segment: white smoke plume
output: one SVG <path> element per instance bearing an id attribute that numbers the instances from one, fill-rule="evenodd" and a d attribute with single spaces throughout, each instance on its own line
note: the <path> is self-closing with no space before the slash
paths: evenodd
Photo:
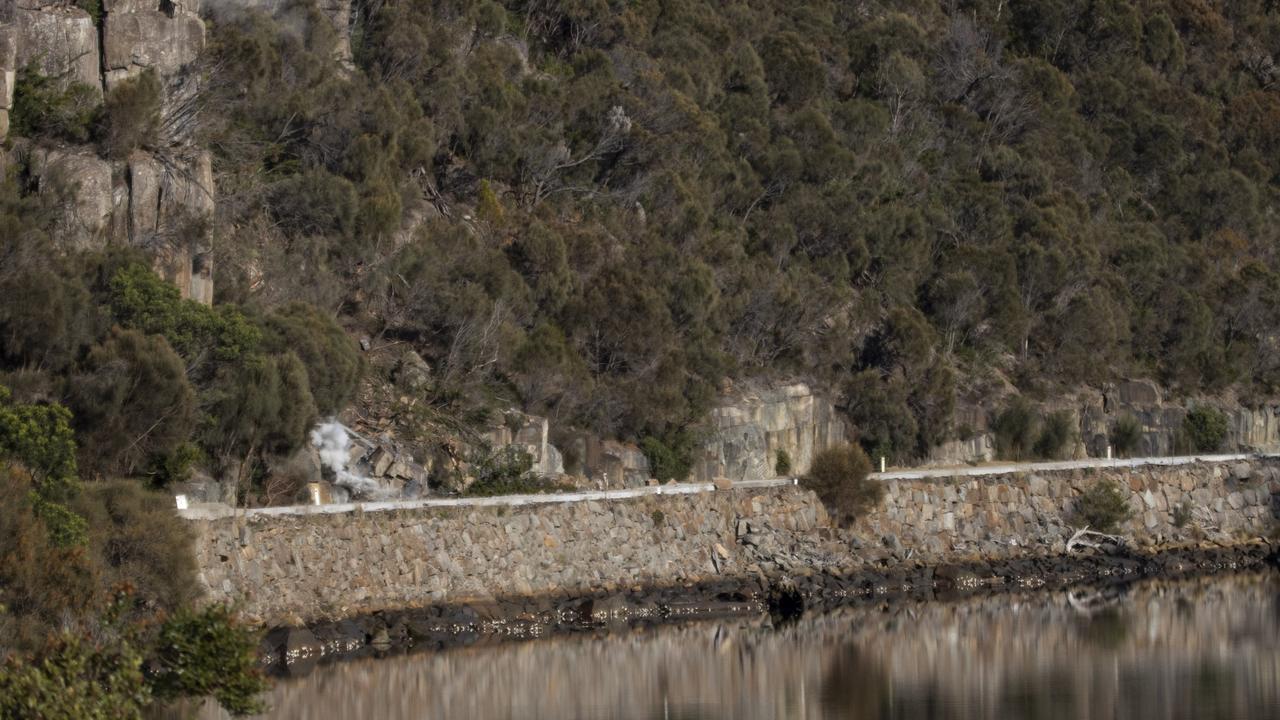
<path id="1" fill-rule="evenodd" d="M 348 470 L 351 445 L 351 434 L 345 426 L 335 420 L 320 423 L 311 433 L 312 444 L 317 450 L 322 464 L 333 472 L 335 484 L 349 489 L 355 495 L 377 498 L 387 495 L 386 491 L 374 480 Z"/>

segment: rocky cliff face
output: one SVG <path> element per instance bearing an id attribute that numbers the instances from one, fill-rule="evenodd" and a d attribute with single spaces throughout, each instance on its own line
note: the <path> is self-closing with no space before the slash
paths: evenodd
<path id="1" fill-rule="evenodd" d="M 136 152 L 125 160 L 106 160 L 91 146 L 39 146 L 16 139 L 4 163 L 22 163 L 40 192 L 61 197 L 63 212 L 56 239 L 67 249 L 93 249 L 116 243 L 146 249 L 153 257 L 157 271 L 176 284 L 184 296 L 209 304 L 213 298 L 211 241 L 204 221 L 214 210 L 214 183 L 209 151 L 182 142 L 156 153 Z M 89 88 L 99 98 L 123 81 L 151 68 L 163 83 L 167 97 L 162 112 L 172 112 L 172 97 L 194 91 L 188 70 L 205 46 L 205 29 L 196 0 L 106 0 L 98 24 L 88 12 L 61 0 L 19 0 L 0 12 L 0 135 L 7 135 L 18 71 L 30 65 L 42 74 Z"/>
<path id="2" fill-rule="evenodd" d="M 1120 382 L 1098 389 L 1085 389 L 1037 404 L 1042 413 L 1066 411 L 1077 431 L 1076 442 L 1067 454 L 1072 458 L 1105 457 L 1113 429 L 1122 418 L 1134 418 L 1141 430 L 1138 445 L 1129 454 L 1133 456 L 1148 457 L 1174 455 L 1186 450 L 1178 446 L 1178 436 L 1189 409 L 1202 404 L 1220 410 L 1228 420 L 1228 431 L 1221 450 L 1225 452 L 1280 452 L 1280 408 L 1273 406 L 1250 407 L 1228 400 L 1178 400 L 1167 398 L 1165 392 L 1154 381 L 1139 379 Z M 926 464 L 949 465 L 996 460 L 996 443 L 990 425 L 1009 399 L 1000 398 L 989 403 L 964 405 L 956 409 L 955 427 L 963 430 L 961 437 L 934 447 Z"/>
<path id="3" fill-rule="evenodd" d="M 755 390 L 746 390 L 725 396 L 711 412 L 707 421 L 709 434 L 695 459 L 692 478 L 703 482 L 722 476 L 734 480 L 775 477 L 779 453 L 785 453 L 790 463 L 790 475 L 802 475 L 807 471 L 815 454 L 823 449 L 849 441 L 849 428 L 829 398 L 817 393 L 802 382 Z"/>

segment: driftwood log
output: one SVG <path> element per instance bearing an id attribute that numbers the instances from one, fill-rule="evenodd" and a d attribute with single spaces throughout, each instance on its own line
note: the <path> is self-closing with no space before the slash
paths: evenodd
<path id="1" fill-rule="evenodd" d="M 1070 553 L 1079 547 L 1095 549 L 1101 548 L 1105 543 L 1110 543 L 1116 547 L 1123 547 L 1127 541 L 1123 536 L 1106 534 L 1092 530 L 1086 526 L 1076 531 L 1066 544 L 1066 552 Z"/>

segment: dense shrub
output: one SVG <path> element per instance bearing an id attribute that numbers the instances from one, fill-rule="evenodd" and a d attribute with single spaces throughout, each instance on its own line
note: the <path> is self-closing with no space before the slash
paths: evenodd
<path id="1" fill-rule="evenodd" d="M 694 445 L 692 435 L 682 432 L 669 434 L 665 437 L 647 436 L 641 442 L 641 448 L 647 458 L 651 476 L 663 482 L 672 480 L 683 481 L 687 479 L 692 468 Z"/>
<path id="2" fill-rule="evenodd" d="M 358 348 L 355 343 L 332 318 L 320 313 L 315 307 L 296 302 L 267 315 L 268 349 L 278 353 L 293 351 L 306 367 L 308 384 L 318 412 L 323 415 L 331 415 L 341 410 L 348 402 L 360 377 L 362 366 Z"/>
<path id="3" fill-rule="evenodd" d="M 792 470 L 792 462 L 789 453 L 783 449 L 779 449 L 775 452 L 774 475 L 778 477 L 784 477 L 789 476 Z"/>
<path id="4" fill-rule="evenodd" d="M 1074 511 L 1078 522 L 1099 532 L 1108 533 L 1114 532 L 1134 515 L 1129 503 L 1128 494 L 1113 481 L 1103 479 L 1094 484 L 1077 499 Z"/>
<path id="5" fill-rule="evenodd" d="M 236 716 L 254 714 L 266 710 L 259 695 L 268 687 L 257 658 L 258 633 L 238 623 L 233 612 L 225 606 L 211 605 L 199 611 L 187 609 L 180 610 L 163 624 L 151 648 L 147 666 L 150 684 L 155 696 L 163 701 L 186 697 L 213 697 L 226 710 Z"/>
<path id="6" fill-rule="evenodd" d="M 1228 433 L 1228 420 L 1223 412 L 1212 407 L 1201 405 L 1189 411 L 1183 421 L 1180 431 L 1188 450 L 1195 452 L 1213 452 L 1221 450 Z"/>
<path id="7" fill-rule="evenodd" d="M 1117 418 L 1109 434 L 1109 441 L 1112 446 L 1114 454 L 1120 457 L 1127 457 L 1140 449 L 1143 433 L 1142 425 L 1134 416 L 1126 414 Z"/>
<path id="8" fill-rule="evenodd" d="M 1037 436 L 1038 420 L 1035 410 L 1030 403 L 1019 397 L 1014 399 L 998 415 L 992 425 L 998 457 L 1017 460 L 1026 459 L 1033 451 Z"/>
<path id="9" fill-rule="evenodd" d="M 10 112 L 10 133 L 26 137 L 44 137 L 75 142 L 86 142 L 89 138 L 98 102 L 97 93 L 87 85 L 62 78 L 43 75 L 34 58 L 17 71 L 13 94 L 13 106 Z"/>
<path id="10" fill-rule="evenodd" d="M 107 642 L 91 640 L 67 633 L 57 638 L 51 646 L 35 657 L 10 657 L 0 669 L 0 716 L 13 720 L 110 720 L 141 719 L 143 709 L 152 699 L 143 675 L 141 653 L 125 639 L 113 638 Z"/>
<path id="11" fill-rule="evenodd" d="M 132 599 L 149 612 L 172 612 L 197 598 L 198 587 L 191 529 L 173 510 L 173 496 L 169 493 L 148 490 L 135 480 L 113 480 L 88 484 L 73 504 L 74 509 L 88 522 L 88 553 L 97 560 L 100 582 L 106 587 L 128 587 L 132 589 Z"/>
<path id="12" fill-rule="evenodd" d="M 0 461 L 6 460 L 22 464 L 31 474 L 36 488 L 44 497 L 62 501 L 75 492 L 77 474 L 75 437 L 70 423 L 72 415 L 64 406 L 54 404 L 48 405 L 13 403 L 9 389 L 0 385 Z"/>
<path id="13" fill-rule="evenodd" d="M 117 83 L 106 95 L 101 109 L 96 117 L 95 134 L 104 154 L 111 158 L 124 159 L 136 148 L 154 146 L 158 141 L 163 85 L 154 69 L 149 68 L 140 74 Z"/>
<path id="14" fill-rule="evenodd" d="M 868 477 L 872 469 L 871 462 L 861 448 L 855 445 L 842 445 L 820 451 L 814 458 L 808 473 L 802 480 L 803 486 L 816 492 L 833 518 L 841 525 L 848 525 L 880 503 L 885 490 L 882 484 Z"/>
<path id="15" fill-rule="evenodd" d="M 117 328 L 102 342 L 93 347 L 71 383 L 69 403 L 74 413 L 80 448 L 80 465 L 88 476 L 95 473 L 133 475 L 145 470 L 186 444 L 195 429 L 198 416 L 196 393 L 188 381 L 185 364 L 163 337 Z"/>
<path id="16" fill-rule="evenodd" d="M 1041 424 L 1040 430 L 1034 445 L 1034 451 L 1036 456 L 1043 459 L 1060 459 L 1064 454 L 1075 442 L 1077 435 L 1073 415 L 1068 411 L 1055 411 L 1044 418 Z"/>

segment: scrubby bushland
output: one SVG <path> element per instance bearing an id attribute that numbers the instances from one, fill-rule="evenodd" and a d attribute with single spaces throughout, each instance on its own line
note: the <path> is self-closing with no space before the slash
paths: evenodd
<path id="1" fill-rule="evenodd" d="M 865 451 L 908 461 L 951 434 L 956 395 L 975 397 L 1008 379 L 1033 396 L 1123 376 L 1153 376 L 1183 395 L 1234 389 L 1250 397 L 1280 390 L 1280 362 L 1269 344 L 1280 321 L 1280 226 L 1268 220 L 1280 173 L 1275 47 L 1280 18 L 1261 4 L 1162 0 L 1040 4 L 798 1 L 533 4 L 516 0 L 358 3 L 352 15 L 354 69 L 340 68 L 328 22 L 306 1 L 281 22 L 254 11 L 211 23 L 194 133 L 216 156 L 219 306 L 238 307 L 257 329 L 272 312 L 298 301 L 382 340 L 411 345 L 434 369 L 421 399 L 435 417 L 470 418 L 511 403 L 607 435 L 667 444 L 705 415 L 723 378 L 757 374 L 802 376 L 837 391 Z M 0 204 L 0 222 L 22 250 L 0 249 L 0 287 L 18 308 L 0 308 L 2 373 L 36 368 L 33 386 L 60 400 L 66 376 L 113 323 L 164 338 L 188 365 L 202 414 L 197 441 L 210 463 L 256 477 L 266 455 L 290 449 L 298 422 L 341 401 L 348 370 L 324 376 L 301 346 L 292 360 L 266 337 L 236 357 L 215 357 L 210 344 L 95 313 L 102 292 L 47 264 L 59 232 L 54 194 L 19 166 Z M 115 155 L 146 141 L 131 135 L 154 117 L 145 77 L 112 93 L 105 124 L 94 125 L 62 82 L 23 71 L 15 94 L 14 134 L 50 139 L 84 138 L 97 126 L 103 149 Z M 1035 433 L 1006 435 L 1016 456 L 1035 453 Z M 234 392 L 246 382 L 266 403 Z M 297 365 L 312 371 L 302 393 Z"/>
<path id="2" fill-rule="evenodd" d="M 0 716 L 17 720 L 47 718 L 137 718 L 153 698 L 214 696 L 229 711 L 240 715 L 254 711 L 265 682 L 255 663 L 256 634 L 237 623 L 227 608 L 210 607 L 196 613 L 189 606 L 198 593 L 190 527 L 174 514 L 171 495 L 150 490 L 136 479 L 82 484 L 77 477 L 69 413 L 61 406 L 18 404 L 0 393 L 0 493 L 5 499 L 5 512 L 0 513 L 0 673 Z M 144 659 L 152 671 L 142 673 Z"/>
<path id="3" fill-rule="evenodd" d="M 884 493 L 883 484 L 868 478 L 872 470 L 871 461 L 858 445 L 842 445 L 821 451 L 814 458 L 808 473 L 802 480 L 803 486 L 816 492 L 834 520 L 841 525 L 848 525 L 880 503 Z"/>
<path id="4" fill-rule="evenodd" d="M 107 588 L 132 587 L 132 599 L 147 613 L 157 612 L 172 613 L 196 599 L 198 595 L 196 568 L 192 546 L 194 539 L 188 526 L 173 510 L 173 495 L 146 489 L 140 482 L 125 479 L 87 484 L 71 506 L 86 520 L 88 527 L 88 553 L 97 564 L 96 575 L 100 584 Z"/>
<path id="5" fill-rule="evenodd" d="M 1133 512 L 1129 504 L 1128 494 L 1113 481 L 1104 479 L 1097 482 L 1077 498 L 1074 511 L 1077 522 L 1099 532 L 1108 533 L 1117 531 L 1123 523 L 1132 518 Z"/>
<path id="6" fill-rule="evenodd" d="M 139 476 L 158 484 L 182 478 L 194 464 L 244 479 L 246 492 L 275 460 L 288 455 L 306 442 L 306 434 L 320 413 L 333 414 L 347 403 L 363 370 L 356 346 L 332 317 L 306 305 L 292 304 L 269 311 L 226 303 L 211 308 L 180 297 L 177 289 L 156 275 L 134 252 L 122 251 L 67 257 L 56 254 L 37 228 L 21 226 L 22 220 L 38 218 L 43 210 L 15 197 L 12 182 L 0 187 L 11 200 L 16 234 L 0 237 L 0 253 L 13 261 L 0 265 L 0 289 L 15 300 L 0 309 L 0 335 L 17 339 L 0 350 L 0 383 L 8 383 L 26 399 L 57 400 L 73 410 L 80 470 L 86 477 Z"/>
<path id="7" fill-rule="evenodd" d="M 559 4 L 450 0 L 361 5 L 354 17 L 356 71 L 336 72 L 330 34 L 281 32 L 263 15 L 245 15 L 213 27 L 210 60 L 219 69 L 207 91 L 220 113 L 204 130 L 216 151 L 227 218 L 238 228 L 219 267 L 230 298 L 250 297 L 248 271 L 263 272 L 260 294 L 310 298 L 368 320 L 372 329 L 411 343 L 443 377 L 427 399 L 449 411 L 506 401 L 631 440 L 667 436 L 699 419 L 722 376 L 762 372 L 803 374 L 841 389 L 864 450 L 907 460 L 949 432 L 954 397 L 994 370 L 1030 388 L 1046 390 L 1130 374 L 1152 375 L 1181 391 L 1278 387 L 1280 367 L 1265 346 L 1280 309 L 1275 226 L 1265 220 L 1280 172 L 1271 42 L 1280 20 L 1254 3 L 1112 2 L 1044 12 L 997 3 L 708 2 Z M 398 250 L 385 240 L 399 229 L 412 233 Z M 1034 453 L 1035 435 L 1018 452 Z"/>
<path id="8" fill-rule="evenodd" d="M 184 610 L 161 623 L 157 631 L 121 622 L 112 607 L 105 608 L 99 624 L 90 632 L 60 631 L 39 652 L 11 654 L 0 666 L 0 716 L 13 720 L 84 719 L 94 720 L 141 718 L 152 703 L 186 697 L 196 698 L 211 697 L 235 717 L 265 710 L 260 695 L 268 686 L 256 659 L 257 634 L 237 623 L 233 614 L 224 607 L 213 606 L 201 611 Z"/>
<path id="9" fill-rule="evenodd" d="M 1184 446 L 1185 451 L 1194 452 L 1213 452 L 1221 450 L 1228 433 L 1228 420 L 1224 413 L 1216 408 L 1202 405 L 1190 410 L 1185 417 L 1179 432 L 1178 443 Z"/>

